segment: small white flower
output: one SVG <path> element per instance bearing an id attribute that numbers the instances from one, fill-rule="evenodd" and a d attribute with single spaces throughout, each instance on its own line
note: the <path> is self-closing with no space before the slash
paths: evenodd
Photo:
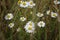
<path id="1" fill-rule="evenodd" d="M 60 1 L 56 1 L 56 0 L 54 2 L 54 4 L 60 4 Z"/>
<path id="2" fill-rule="evenodd" d="M 20 5 L 20 7 L 26 8 L 27 6 L 28 8 L 28 3 L 25 1 L 23 1 Z"/>
<path id="3" fill-rule="evenodd" d="M 22 29 L 18 28 L 17 31 L 18 32 Z"/>
<path id="4" fill-rule="evenodd" d="M 36 15 L 39 17 L 43 17 L 43 14 L 38 12 Z"/>
<path id="5" fill-rule="evenodd" d="M 34 1 L 30 1 L 28 2 L 29 8 L 31 8 L 35 6 L 35 3 L 32 2 Z"/>
<path id="6" fill-rule="evenodd" d="M 40 27 L 45 27 L 45 22 L 41 21 L 36 24 Z"/>
<path id="7" fill-rule="evenodd" d="M 25 21 L 27 19 L 24 17 L 20 17 L 20 21 Z"/>
<path id="8" fill-rule="evenodd" d="M 5 17 L 6 20 L 11 20 L 13 18 L 13 14 L 12 13 L 8 13 Z"/>
<path id="9" fill-rule="evenodd" d="M 48 16 L 50 14 L 50 10 L 48 10 L 47 13 Z"/>
<path id="10" fill-rule="evenodd" d="M 51 17 L 56 18 L 58 16 L 57 13 L 51 12 Z"/>
<path id="11" fill-rule="evenodd" d="M 11 28 L 15 27 L 14 26 L 14 23 L 10 23 L 8 26 Z"/>
<path id="12" fill-rule="evenodd" d="M 26 32 L 31 33 L 33 33 L 35 29 L 35 26 L 33 22 L 31 21 L 30 21 L 24 26 L 26 27 L 24 27 Z"/>

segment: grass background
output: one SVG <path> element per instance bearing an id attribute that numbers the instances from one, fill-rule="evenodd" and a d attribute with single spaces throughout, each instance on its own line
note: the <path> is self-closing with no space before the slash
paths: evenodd
<path id="1" fill-rule="evenodd" d="M 60 21 L 59 17 L 60 19 L 60 5 L 54 5 L 53 0 L 33 0 L 36 4 L 36 6 L 34 8 L 30 9 L 31 8 L 27 8 L 23 9 L 25 8 L 20 8 L 17 4 L 18 0 L 0 0 L 1 5 L 0 6 L 0 40 L 60 40 L 59 37 L 60 39 L 60 24 L 59 19 Z M 46 25 L 44 28 L 39 28 L 36 24 L 36 30 L 34 31 L 37 31 L 33 34 L 26 33 L 24 29 L 25 24 L 30 20 L 34 20 L 33 21 L 35 24 L 41 20 L 45 21 Z M 51 11 L 58 12 L 59 15 L 58 16 L 56 19 L 51 18 L 51 17 L 46 15 L 46 11 L 50 9 Z M 12 20 L 8 21 L 7 22 L 4 18 L 7 13 L 11 13 L 9 12 L 13 13 L 14 17 Z M 38 18 L 36 15 L 37 12 L 40 12 L 44 13 L 45 16 L 42 18 Z M 27 18 L 27 21 L 23 22 L 22 22 L 18 19 L 22 16 L 23 16 Z M 11 30 L 8 26 L 8 25 L 10 22 L 14 22 L 15 24 L 15 25 Z M 15 31 L 18 29 L 17 28 L 21 28 L 20 32 L 19 32 Z M 30 14 L 30 12 L 33 12 L 33 14 Z M 26 1 L 27 0 L 25 0 L 25 1 Z"/>

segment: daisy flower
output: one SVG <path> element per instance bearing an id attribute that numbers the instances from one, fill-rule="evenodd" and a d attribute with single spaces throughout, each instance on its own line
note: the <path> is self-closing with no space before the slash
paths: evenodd
<path id="1" fill-rule="evenodd" d="M 40 27 L 45 27 L 45 22 L 41 21 L 36 24 Z"/>
<path id="2" fill-rule="evenodd" d="M 54 4 L 60 4 L 60 1 L 58 1 L 54 0 Z"/>
<path id="3" fill-rule="evenodd" d="M 5 17 L 6 20 L 11 20 L 13 18 L 13 14 L 12 13 L 8 13 Z"/>
<path id="4" fill-rule="evenodd" d="M 28 3 L 25 1 L 23 1 L 20 5 L 20 7 L 26 8 L 27 6 L 28 8 Z"/>
<path id="5" fill-rule="evenodd" d="M 34 23 L 31 21 L 30 21 L 24 26 L 26 27 L 24 27 L 26 32 L 31 33 L 33 33 L 35 29 Z"/>
<path id="6" fill-rule="evenodd" d="M 20 21 L 25 21 L 27 19 L 24 17 L 20 17 Z"/>
<path id="7" fill-rule="evenodd" d="M 38 12 L 36 15 L 39 17 L 43 17 L 43 14 Z"/>
<path id="8" fill-rule="evenodd" d="M 51 12 L 51 16 L 52 18 L 56 18 L 58 16 L 57 13 Z"/>
<path id="9" fill-rule="evenodd" d="M 27 7 L 31 8 L 35 6 L 35 2 L 34 4 L 33 1 L 29 1 L 28 4 L 29 6 Z"/>
<path id="10" fill-rule="evenodd" d="M 46 12 L 48 16 L 50 14 L 50 10 L 49 10 Z"/>
<path id="11" fill-rule="evenodd" d="M 14 23 L 10 23 L 8 26 L 11 28 L 15 27 L 14 26 Z"/>

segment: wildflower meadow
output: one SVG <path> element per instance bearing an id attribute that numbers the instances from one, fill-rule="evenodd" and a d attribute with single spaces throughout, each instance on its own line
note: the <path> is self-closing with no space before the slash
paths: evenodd
<path id="1" fill-rule="evenodd" d="M 0 0 L 0 5 L 1 3 L 0 8 L 0 40 L 60 40 L 60 0 Z"/>

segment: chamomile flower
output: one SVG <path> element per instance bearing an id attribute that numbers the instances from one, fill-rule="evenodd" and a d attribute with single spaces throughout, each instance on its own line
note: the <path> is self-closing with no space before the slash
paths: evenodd
<path id="1" fill-rule="evenodd" d="M 8 26 L 8 27 L 13 28 L 14 27 L 14 23 L 10 23 Z"/>
<path id="2" fill-rule="evenodd" d="M 50 14 L 50 10 L 49 10 L 46 12 L 48 16 Z"/>
<path id="3" fill-rule="evenodd" d="M 11 20 L 13 18 L 13 14 L 12 13 L 8 13 L 5 17 L 6 20 Z"/>
<path id="4" fill-rule="evenodd" d="M 20 17 L 20 21 L 25 21 L 27 19 L 24 17 Z"/>
<path id="5" fill-rule="evenodd" d="M 45 27 L 45 22 L 41 21 L 36 24 L 40 27 Z"/>
<path id="6" fill-rule="evenodd" d="M 30 21 L 24 26 L 26 27 L 24 27 L 26 32 L 31 33 L 33 33 L 35 29 L 34 23 L 31 21 Z"/>
<path id="7" fill-rule="evenodd" d="M 20 7 L 26 8 L 27 6 L 28 8 L 28 3 L 25 1 L 23 1 L 20 5 Z"/>
<path id="8" fill-rule="evenodd" d="M 43 17 L 43 14 L 38 12 L 36 15 L 39 17 Z"/>
<path id="9" fill-rule="evenodd" d="M 58 1 L 54 0 L 54 4 L 60 4 L 60 1 Z"/>
<path id="10" fill-rule="evenodd" d="M 33 1 L 29 1 L 28 4 L 29 6 L 27 7 L 31 8 L 35 6 L 35 3 Z"/>
<path id="11" fill-rule="evenodd" d="M 53 18 L 55 18 L 59 15 L 57 13 L 51 12 L 51 17 Z"/>

